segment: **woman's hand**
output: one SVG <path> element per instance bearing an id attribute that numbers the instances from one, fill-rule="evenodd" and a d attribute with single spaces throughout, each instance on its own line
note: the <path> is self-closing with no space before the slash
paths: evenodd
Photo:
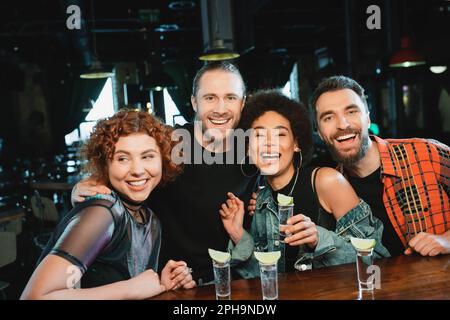
<path id="1" fill-rule="evenodd" d="M 169 260 L 163 269 L 161 273 L 161 283 L 165 286 L 166 290 L 175 290 L 181 287 L 185 289 L 189 289 L 195 287 L 196 285 L 192 278 L 191 269 L 187 267 L 186 262 L 182 261 L 177 261 Z"/>
<path id="2" fill-rule="evenodd" d="M 128 289 L 129 287 L 128 297 L 129 299 L 138 300 L 149 298 L 157 295 L 165 291 L 166 291 L 166 287 L 160 283 L 158 274 L 150 269 L 143 272 L 137 276 L 128 280 Z"/>
<path id="3" fill-rule="evenodd" d="M 287 220 L 288 226 L 285 231 L 287 234 L 291 234 L 291 236 L 285 238 L 285 242 L 292 246 L 298 246 L 303 244 L 307 244 L 311 249 L 315 249 L 317 245 L 318 241 L 318 232 L 315 223 L 311 221 L 309 217 L 302 214 L 297 214 Z"/>
<path id="4" fill-rule="evenodd" d="M 237 244 L 242 237 L 243 233 L 244 205 L 244 204 L 239 198 L 235 197 L 233 193 L 230 192 L 226 194 L 229 198 L 226 203 L 222 204 L 221 209 L 219 210 L 224 227 L 227 232 L 234 243 Z"/>
<path id="5" fill-rule="evenodd" d="M 72 204 L 84 201 L 86 197 L 93 196 L 100 194 L 110 194 L 111 190 L 107 187 L 92 179 L 84 179 L 77 183 L 72 191 L 71 200 Z"/>

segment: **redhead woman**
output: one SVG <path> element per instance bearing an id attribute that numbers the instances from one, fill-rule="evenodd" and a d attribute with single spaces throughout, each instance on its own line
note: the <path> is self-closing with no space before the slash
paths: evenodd
<path id="1" fill-rule="evenodd" d="M 154 188 L 175 178 L 181 169 L 171 162 L 170 155 L 174 144 L 171 140 L 171 130 L 146 112 L 123 110 L 108 119 L 99 121 L 83 151 L 88 162 L 88 172 L 111 189 L 113 193 L 92 198 L 75 208 L 60 222 L 52 238 L 43 253 L 42 258 L 22 294 L 21 299 L 144 299 L 157 295 L 166 290 L 195 287 L 195 283 L 185 262 L 181 261 L 169 261 L 159 275 L 153 270 L 157 270 L 161 235 L 160 223 L 156 215 L 146 206 L 145 201 Z"/>

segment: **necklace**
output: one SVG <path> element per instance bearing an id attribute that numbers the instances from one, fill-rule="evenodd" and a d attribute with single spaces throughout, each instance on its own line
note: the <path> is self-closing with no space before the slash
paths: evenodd
<path id="1" fill-rule="evenodd" d="M 295 178 L 294 183 L 288 195 L 288 196 L 292 196 L 292 194 L 296 185 L 299 174 L 299 168 L 296 169 L 296 174 Z"/>
<path id="2" fill-rule="evenodd" d="M 144 202 L 140 202 L 134 201 L 125 196 L 124 194 L 116 190 L 114 190 L 118 195 L 121 200 L 123 205 L 125 209 L 130 215 L 132 217 L 136 220 L 137 220 L 135 213 L 139 214 L 140 219 L 141 217 L 142 224 L 146 224 L 148 219 L 146 217 L 147 215 L 142 213 L 142 209 L 144 204 Z M 132 208 L 129 206 L 136 206 L 136 208 Z"/>
<path id="3" fill-rule="evenodd" d="M 123 203 L 123 204 L 126 209 L 130 214 L 132 216 L 136 219 L 137 217 L 132 213 L 137 213 L 141 219 L 141 224 L 146 224 L 147 222 L 146 215 L 142 213 L 142 209 L 143 207 L 141 204 L 137 209 L 133 209 L 128 206 L 125 202 L 124 200 Z"/>
<path id="4" fill-rule="evenodd" d="M 148 215 L 146 210 L 145 209 L 142 205 L 136 210 L 132 209 L 129 207 L 124 203 L 123 204 L 125 209 L 132 218 L 134 222 L 133 224 L 132 222 L 132 229 L 137 233 L 139 229 L 142 229 L 142 241 L 141 246 L 144 246 L 146 244 L 147 238 L 150 232 L 151 227 L 152 214 Z M 139 214 L 141 221 L 140 223 L 137 218 L 133 213 L 134 212 L 135 212 Z M 144 213 L 142 212 L 143 210 L 144 208 Z M 138 241 L 136 241 L 137 245 Z"/>

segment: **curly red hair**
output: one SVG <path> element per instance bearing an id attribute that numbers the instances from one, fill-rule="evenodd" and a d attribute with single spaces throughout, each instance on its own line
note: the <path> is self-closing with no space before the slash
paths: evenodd
<path id="1" fill-rule="evenodd" d="M 143 111 L 139 111 L 123 109 L 111 117 L 99 121 L 95 126 L 89 140 L 85 145 L 82 152 L 84 156 L 88 161 L 86 169 L 93 179 L 109 185 L 108 168 L 108 160 L 112 159 L 115 151 L 115 145 L 119 139 L 121 137 L 136 133 L 144 133 L 154 138 L 161 152 L 162 164 L 162 178 L 160 184 L 163 185 L 168 182 L 174 180 L 181 171 L 182 167 L 172 162 L 171 157 L 172 150 L 179 141 L 172 141 L 171 136 L 173 129 L 170 127 L 161 123 L 158 119 Z"/>

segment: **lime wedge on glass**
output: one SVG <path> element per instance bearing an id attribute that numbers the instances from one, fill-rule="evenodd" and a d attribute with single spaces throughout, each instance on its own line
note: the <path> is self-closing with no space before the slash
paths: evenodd
<path id="1" fill-rule="evenodd" d="M 287 196 L 283 194 L 279 193 L 278 193 L 277 197 L 277 201 L 279 205 L 286 206 L 293 205 L 294 203 L 294 201 L 293 197 Z"/>
<path id="2" fill-rule="evenodd" d="M 357 251 L 369 251 L 373 249 L 375 247 L 376 241 L 375 239 L 366 239 L 351 237 L 350 239 L 353 246 Z"/>
<path id="3" fill-rule="evenodd" d="M 231 256 L 229 252 L 224 252 L 211 249 L 208 249 L 208 252 L 211 258 L 212 259 L 217 262 L 220 263 L 225 263 L 230 260 Z"/>
<path id="4" fill-rule="evenodd" d="M 274 251 L 272 252 L 254 252 L 255 259 L 256 258 L 259 262 L 259 263 L 267 265 L 271 264 L 275 264 L 279 259 L 281 256 L 281 252 L 279 251 Z"/>

